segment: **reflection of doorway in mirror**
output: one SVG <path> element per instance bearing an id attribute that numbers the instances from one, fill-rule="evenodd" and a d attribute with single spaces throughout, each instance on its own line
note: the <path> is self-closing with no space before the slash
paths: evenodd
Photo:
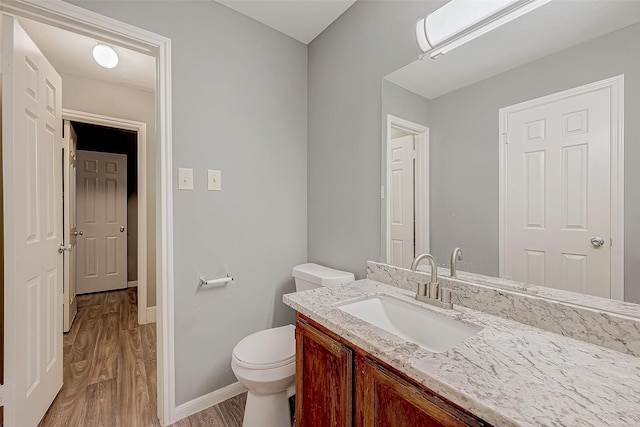
<path id="1" fill-rule="evenodd" d="M 386 169 L 387 177 L 386 212 L 387 216 L 386 227 L 386 260 L 389 264 L 409 268 L 416 254 L 429 252 L 428 181 L 428 128 L 393 116 L 388 116 L 387 131 L 387 162 Z"/>
<path id="2" fill-rule="evenodd" d="M 501 250 L 501 273 L 503 277 L 536 285 L 546 286 L 603 297 L 622 299 L 622 282 L 617 289 L 612 273 L 613 254 L 619 255 L 612 248 L 613 237 L 612 222 L 618 215 L 610 185 L 617 180 L 617 166 L 612 165 L 611 159 L 616 147 L 617 124 L 622 112 L 618 108 L 612 85 L 617 80 L 609 79 L 610 84 L 600 82 L 502 109 L 501 114 L 503 138 L 503 167 L 500 178 L 506 212 L 501 229 L 504 233 Z"/>

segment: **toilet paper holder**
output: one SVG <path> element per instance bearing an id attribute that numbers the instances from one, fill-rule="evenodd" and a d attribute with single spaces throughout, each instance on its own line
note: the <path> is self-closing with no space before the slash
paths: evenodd
<path id="1" fill-rule="evenodd" d="M 207 280 L 202 276 L 199 277 L 199 286 L 208 286 L 215 287 L 224 285 L 229 282 L 233 281 L 234 279 L 231 273 L 227 273 L 227 277 L 217 279 Z"/>

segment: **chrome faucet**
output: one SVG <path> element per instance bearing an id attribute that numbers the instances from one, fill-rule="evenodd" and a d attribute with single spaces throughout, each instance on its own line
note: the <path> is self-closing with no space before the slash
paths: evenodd
<path id="1" fill-rule="evenodd" d="M 437 263 L 434 257 L 429 254 L 422 254 L 415 258 L 411 265 L 411 270 L 415 272 L 419 264 L 425 259 L 429 261 L 431 269 L 431 278 L 429 284 L 419 283 L 415 299 L 424 302 L 443 308 L 452 308 L 450 291 L 446 290 L 440 291 L 440 286 L 437 275 Z"/>
<path id="2" fill-rule="evenodd" d="M 457 277 L 457 271 L 456 262 L 458 261 L 462 261 L 463 259 L 463 254 L 461 248 L 457 247 L 453 250 L 451 257 L 450 266 L 450 277 L 454 277 L 453 278 Z"/>
<path id="3" fill-rule="evenodd" d="M 437 295 L 438 286 L 439 286 L 437 278 L 437 263 L 435 259 L 432 255 L 428 254 L 421 254 L 413 260 L 410 269 L 415 272 L 418 266 L 422 261 L 426 259 L 429 261 L 431 269 L 431 279 L 428 285 L 421 283 L 419 285 L 417 294 L 415 298 L 422 297 L 431 297 L 432 291 Z M 435 287 L 435 291 L 431 290 Z"/>

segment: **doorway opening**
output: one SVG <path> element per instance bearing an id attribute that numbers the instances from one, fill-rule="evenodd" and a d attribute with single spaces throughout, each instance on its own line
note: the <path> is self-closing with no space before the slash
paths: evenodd
<path id="1" fill-rule="evenodd" d="M 388 114 L 387 118 L 386 147 L 386 194 L 382 194 L 386 204 L 385 239 L 385 263 L 407 268 L 418 253 L 429 253 L 429 128 Z"/>
<path id="2" fill-rule="evenodd" d="M 108 40 L 114 45 L 127 47 L 155 58 L 156 84 L 155 119 L 158 136 L 158 153 L 159 197 L 157 251 L 159 263 L 157 280 L 158 296 L 158 338 L 157 342 L 158 356 L 158 413 L 161 424 L 169 424 L 173 419 L 175 410 L 173 328 L 173 257 L 172 244 L 171 143 L 171 121 L 170 40 L 166 38 L 62 2 L 44 3 L 32 0 L 2 4 L 3 22 L 16 17 L 27 17 L 44 24 L 97 38 Z M 24 382 L 25 370 L 20 358 L 24 353 L 16 323 L 11 321 L 4 324 L 6 348 L 5 359 L 5 383 L 1 390 L 0 401 L 4 407 L 5 424 L 10 425 L 23 425 L 18 421 L 29 412 L 17 404 L 18 396 L 14 390 Z M 15 166 L 5 168 L 4 174 L 25 168 L 22 159 L 14 159 L 11 149 L 15 143 L 11 131 L 18 126 L 3 131 L 7 138 L 3 138 L 4 165 Z M 15 280 L 8 280 L 4 295 L 5 318 L 17 319 L 20 312 L 16 299 Z M 22 273 L 21 265 L 10 262 L 5 262 L 5 276 L 11 279 Z M 12 197 L 18 190 L 19 180 L 5 181 L 3 186 L 8 197 Z M 5 215 L 5 231 L 15 229 L 16 215 Z M 5 246 L 10 248 L 17 243 L 15 232 L 5 237 Z M 62 336 L 51 338 L 50 344 L 60 349 Z M 3 81 L 5 95 L 9 93 L 13 82 Z M 47 180 L 48 185 L 55 186 L 62 180 Z M 50 107 L 49 111 L 60 111 L 59 105 Z M 61 244 L 55 248 L 59 252 L 65 249 Z M 52 322 L 52 329 L 59 322 Z M 18 77 L 17 73 L 9 74 Z M 61 163 L 57 161 L 50 165 Z"/>
<path id="3" fill-rule="evenodd" d="M 156 306 L 148 301 L 154 302 L 156 298 L 154 286 L 150 288 L 148 278 L 148 254 L 155 254 L 156 248 L 151 246 L 154 239 L 148 239 L 147 172 L 147 127 L 145 123 L 63 109 L 63 117 L 71 122 L 76 130 L 79 150 L 109 153 L 127 154 L 127 224 L 127 287 L 137 287 L 138 324 L 144 324 L 156 321 Z"/>
<path id="4" fill-rule="evenodd" d="M 81 219 L 77 225 L 77 239 L 79 244 L 77 254 L 84 261 L 77 263 L 77 294 L 84 294 L 103 291 L 138 287 L 138 222 L 137 213 L 138 207 L 137 162 L 137 133 L 129 131 L 78 122 L 70 122 L 76 134 L 78 174 L 75 206 Z M 105 240 L 114 241 L 112 251 L 107 250 L 103 256 L 99 256 L 96 250 L 86 243 L 97 241 L 97 247 L 106 248 Z M 87 213 L 94 213 L 98 216 L 100 210 L 113 214 L 113 218 L 101 218 L 109 224 L 96 223 L 96 218 L 87 218 Z M 88 232 L 88 228 L 96 228 L 96 238 L 92 238 Z M 109 226 L 119 228 L 110 232 L 108 238 L 104 229 Z M 95 209 L 99 198 L 104 205 L 104 209 Z M 113 171 L 104 171 L 103 164 L 112 165 Z M 107 181 L 113 185 L 108 185 L 100 175 L 108 173 Z M 126 235 L 124 245 L 119 244 L 122 234 Z M 94 172 L 88 165 L 96 165 L 98 170 Z M 122 245 L 127 248 L 125 253 L 120 253 Z M 122 175 L 126 180 L 126 186 L 121 180 Z M 102 193 L 100 198 L 95 193 Z M 87 185 L 95 182 L 98 185 Z M 100 265 L 103 259 L 105 265 Z"/>

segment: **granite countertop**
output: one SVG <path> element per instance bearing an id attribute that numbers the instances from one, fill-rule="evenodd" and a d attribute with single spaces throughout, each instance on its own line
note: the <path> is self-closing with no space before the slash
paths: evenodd
<path id="1" fill-rule="evenodd" d="M 351 283 L 285 295 L 283 299 L 286 304 L 437 393 L 486 421 L 497 426 L 640 426 L 640 358 L 542 330 L 537 328 L 456 305 L 453 310 L 441 309 L 415 301 L 413 292 L 364 278 Z M 434 353 L 356 318 L 335 307 L 376 295 L 387 295 L 422 307 L 433 312 L 483 328 L 478 333 L 446 352 Z"/>

